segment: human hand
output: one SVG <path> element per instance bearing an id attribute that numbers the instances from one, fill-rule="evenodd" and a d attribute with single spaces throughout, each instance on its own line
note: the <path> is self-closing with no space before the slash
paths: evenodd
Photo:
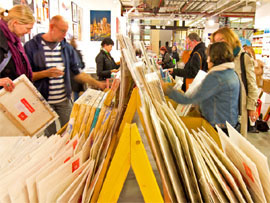
<path id="1" fill-rule="evenodd" d="M 46 70 L 48 78 L 49 77 L 59 77 L 64 75 L 64 72 L 58 68 L 56 67 L 54 67 Z"/>
<path id="2" fill-rule="evenodd" d="M 253 123 L 254 122 L 257 120 L 258 116 L 257 112 L 254 110 L 248 110 L 248 115 Z"/>
<path id="3" fill-rule="evenodd" d="M 113 69 L 112 68 L 111 73 L 116 73 L 120 70 L 118 69 Z"/>
<path id="4" fill-rule="evenodd" d="M 169 69 L 166 70 L 171 74 L 173 73 L 173 68 L 169 68 Z"/>
<path id="5" fill-rule="evenodd" d="M 106 87 L 106 83 L 104 82 L 103 82 L 98 81 L 97 84 L 98 88 L 102 89 L 103 91 Z"/>
<path id="6" fill-rule="evenodd" d="M 15 87 L 14 83 L 13 82 L 10 78 L 6 77 L 5 78 L 1 78 L 0 81 L 0 86 L 4 87 L 5 90 L 9 92 L 12 92 Z"/>

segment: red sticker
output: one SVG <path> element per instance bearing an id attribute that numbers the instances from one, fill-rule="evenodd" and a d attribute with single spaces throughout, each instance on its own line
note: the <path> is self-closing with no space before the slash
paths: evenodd
<path id="1" fill-rule="evenodd" d="M 28 110 L 32 113 L 36 110 L 28 103 L 28 101 L 24 98 L 22 99 L 21 100 L 21 101 Z"/>
<path id="2" fill-rule="evenodd" d="M 66 163 L 69 159 L 70 161 L 70 157 L 69 157 L 63 162 Z"/>
<path id="3" fill-rule="evenodd" d="M 79 168 L 80 162 L 79 164 L 79 159 L 78 159 L 72 163 L 72 173 Z"/>
<path id="4" fill-rule="evenodd" d="M 22 112 L 17 116 L 23 121 L 28 117 L 24 112 Z"/>
<path id="5" fill-rule="evenodd" d="M 255 181 L 253 177 L 253 175 L 251 169 L 246 165 L 247 164 L 243 162 L 243 164 L 245 169 L 246 175 L 252 180 L 253 184 Z"/>
<path id="6" fill-rule="evenodd" d="M 76 139 L 73 143 L 73 148 L 75 151 L 76 146 L 78 142 Z"/>

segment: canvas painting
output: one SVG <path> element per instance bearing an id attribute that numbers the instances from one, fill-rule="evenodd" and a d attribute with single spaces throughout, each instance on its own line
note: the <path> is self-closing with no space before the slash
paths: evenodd
<path id="1" fill-rule="evenodd" d="M 93 41 L 101 41 L 105 38 L 107 37 L 111 37 L 111 11 L 101 11 L 91 10 L 90 13 L 90 40 Z"/>

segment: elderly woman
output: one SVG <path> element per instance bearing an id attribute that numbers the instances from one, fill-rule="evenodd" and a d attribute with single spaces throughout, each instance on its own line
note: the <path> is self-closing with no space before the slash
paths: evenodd
<path id="1" fill-rule="evenodd" d="M 107 78 L 111 78 L 111 73 L 116 72 L 118 72 L 120 65 L 117 65 L 114 60 L 110 53 L 114 44 L 113 40 L 110 38 L 104 38 L 104 39 L 101 44 L 101 49 L 99 53 L 96 57 L 97 73 L 99 80 L 106 80 Z"/>
<path id="2" fill-rule="evenodd" d="M 202 83 L 195 93 L 189 96 L 181 93 L 165 84 L 163 84 L 163 88 L 166 95 L 177 102 L 183 104 L 199 104 L 200 110 L 203 117 L 213 126 L 217 125 L 222 128 L 225 132 L 227 131 L 226 126 L 226 121 L 228 121 L 232 126 L 236 126 L 238 122 L 238 103 L 240 88 L 240 84 L 238 76 L 234 69 L 235 66 L 233 61 L 234 61 L 233 53 L 231 49 L 227 43 L 222 42 L 212 44 L 209 48 L 208 65 L 209 71 L 206 77 L 202 82 Z"/>
<path id="3" fill-rule="evenodd" d="M 30 33 L 35 21 L 33 14 L 31 10 L 28 6 L 20 5 L 16 5 L 11 9 L 0 12 L 0 66 L 0 87 L 4 87 L 8 91 L 12 91 L 14 87 L 13 80 L 22 74 L 25 74 L 32 81 L 32 70 L 30 64 L 23 48 L 21 44 L 20 38 L 26 34 Z"/>

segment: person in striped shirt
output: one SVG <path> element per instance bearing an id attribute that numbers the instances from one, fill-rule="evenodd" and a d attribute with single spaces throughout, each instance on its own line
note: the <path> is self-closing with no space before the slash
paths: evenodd
<path id="1" fill-rule="evenodd" d="M 79 57 L 71 45 L 66 41 L 65 37 L 68 30 L 68 23 L 61 15 L 56 15 L 51 19 L 48 32 L 38 34 L 32 39 L 26 43 L 24 47 L 32 68 L 33 73 L 33 77 L 32 79 L 36 87 L 59 116 L 61 127 L 68 122 L 72 108 L 71 95 L 72 91 L 71 88 L 70 73 L 73 72 L 75 81 L 82 83 L 86 83 L 93 87 L 104 89 L 107 84 L 96 80 L 89 75 L 81 71 L 80 66 Z M 56 133 L 56 126 L 53 122 L 45 131 L 45 135 L 49 136 Z"/>

